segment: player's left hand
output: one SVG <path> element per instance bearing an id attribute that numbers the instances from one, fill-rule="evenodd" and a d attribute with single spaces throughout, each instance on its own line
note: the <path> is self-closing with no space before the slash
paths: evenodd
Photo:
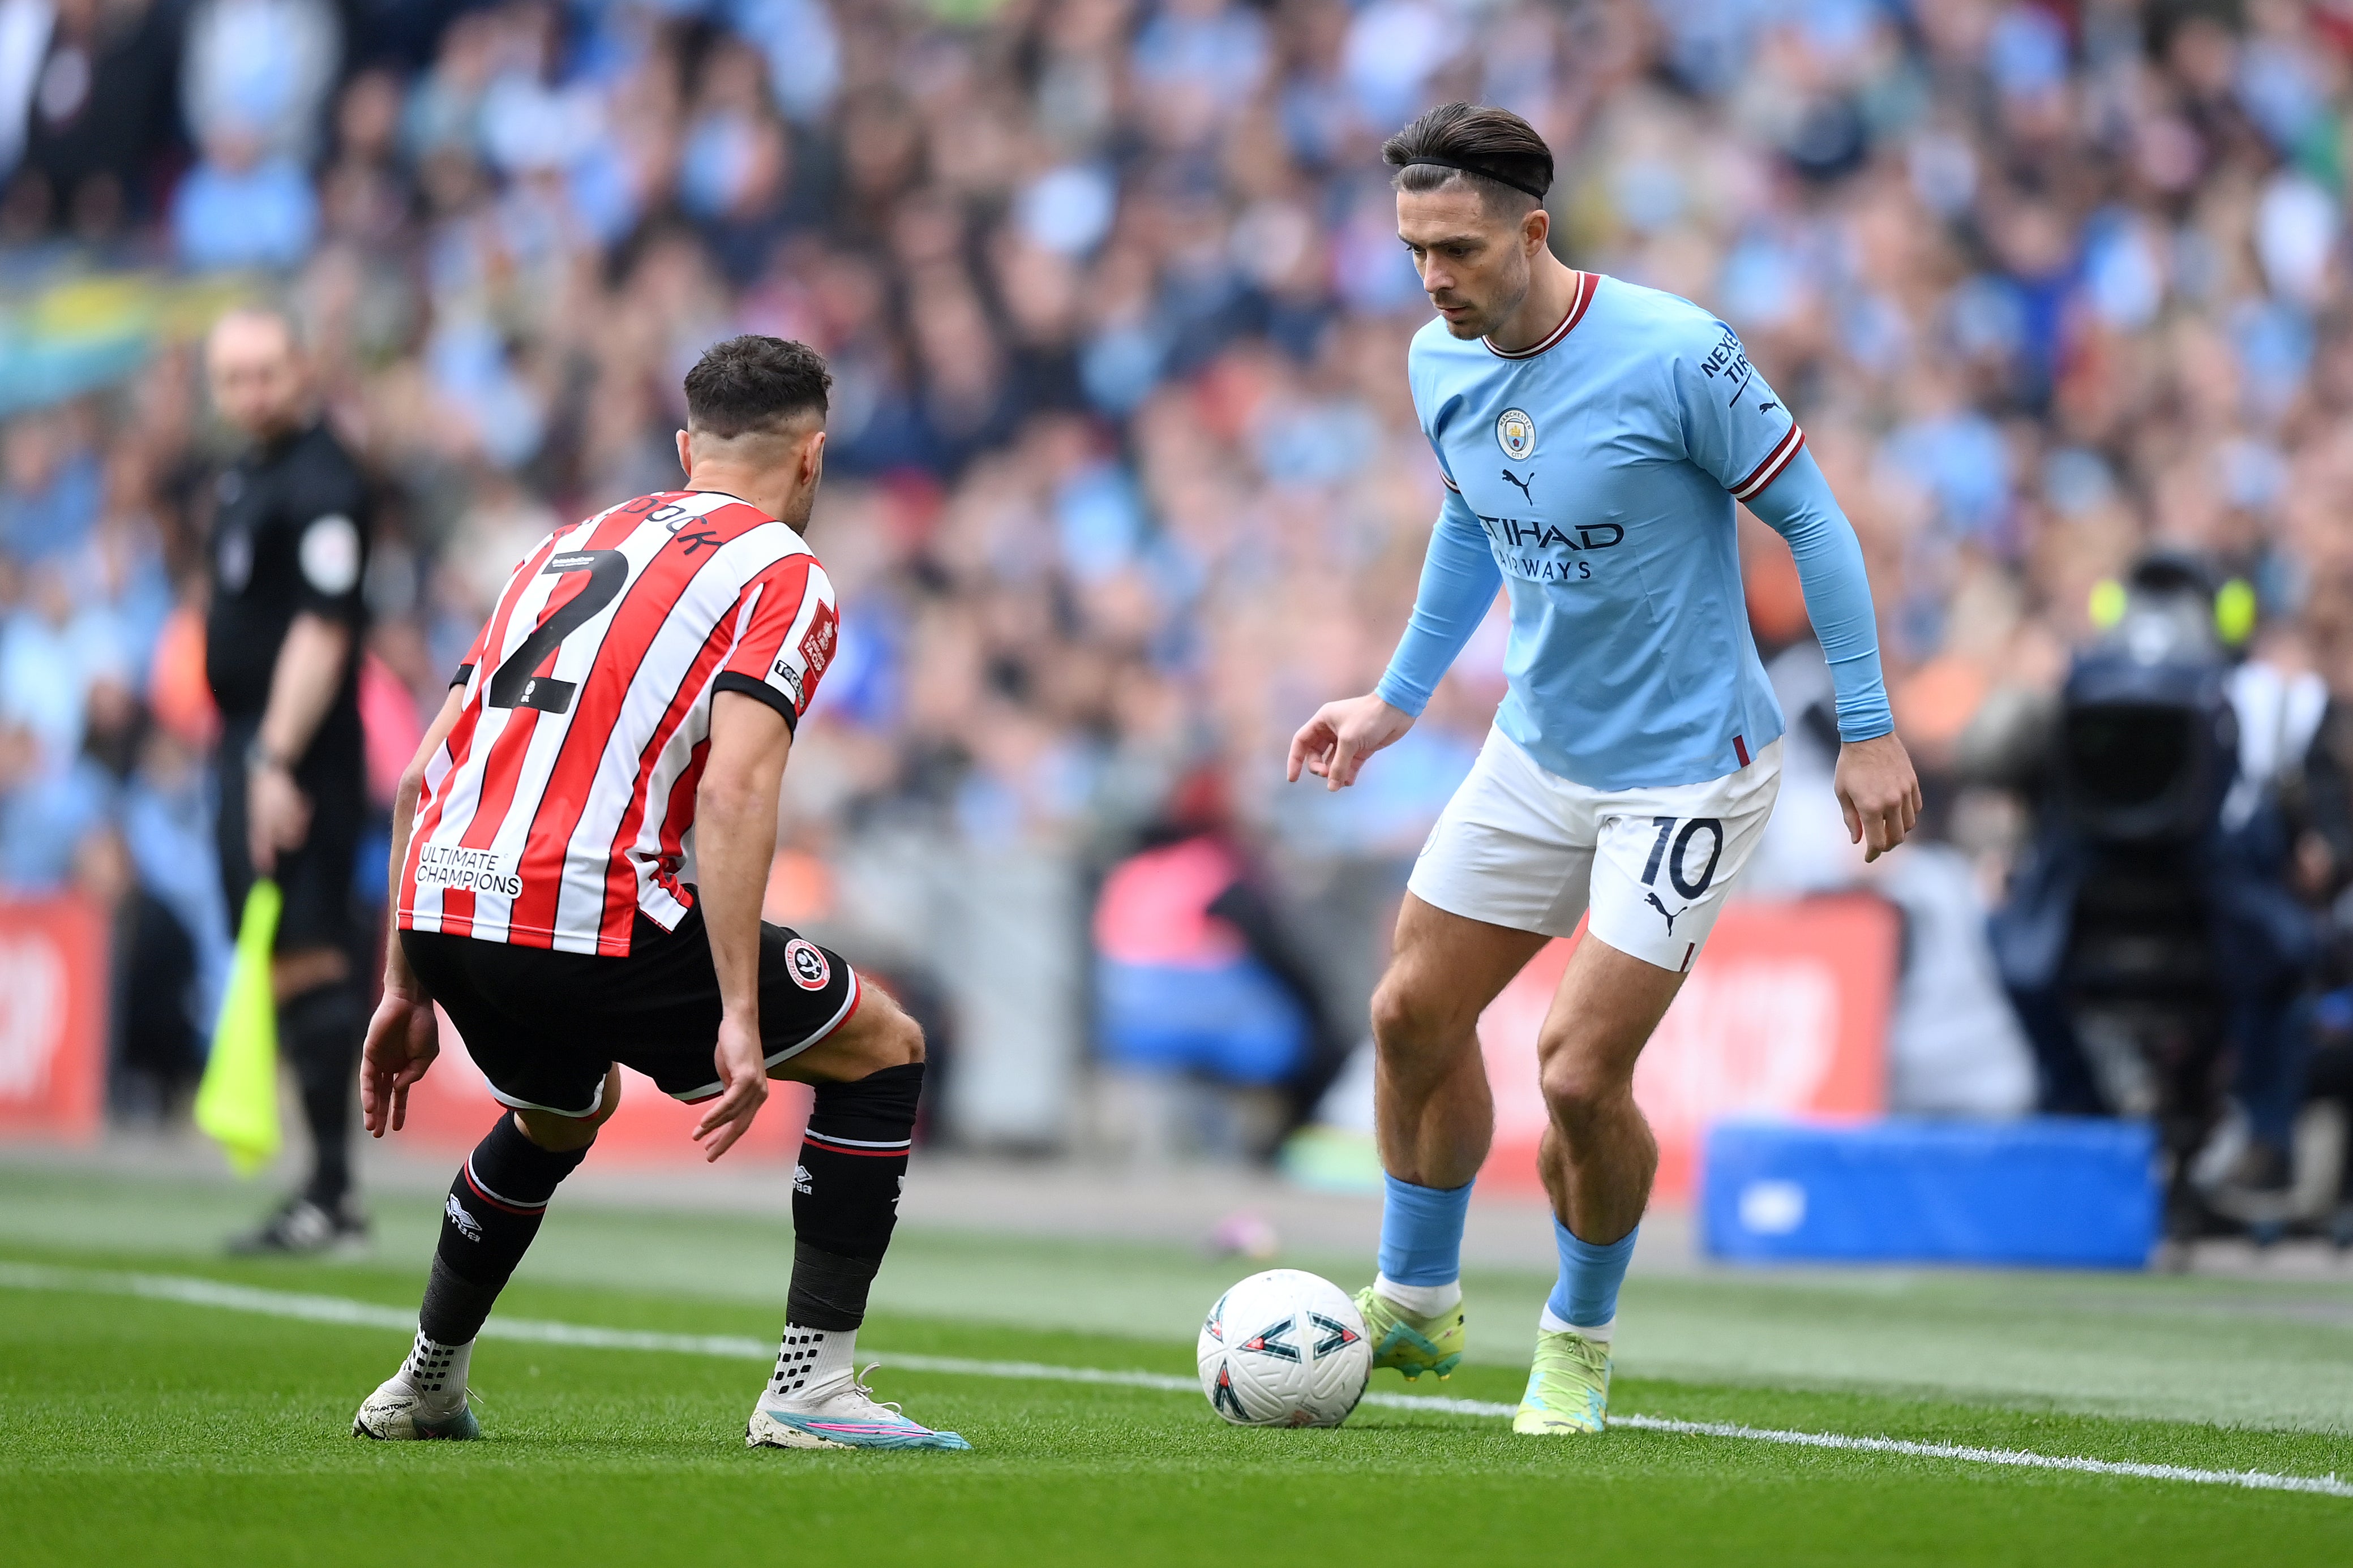
<path id="1" fill-rule="evenodd" d="M 286 768 L 268 765 L 255 767 L 248 775 L 248 816 L 250 862 L 257 875 L 272 875 L 279 852 L 298 848 L 307 837 L 311 811 L 311 803 Z"/>
<path id="2" fill-rule="evenodd" d="M 364 1125 L 371 1137 L 381 1138 L 387 1130 L 397 1131 L 404 1126 L 409 1088 L 421 1079 L 438 1053 L 437 1012 L 429 996 L 388 987 L 369 1024 L 363 1053 L 361 1085 Z"/>
<path id="3" fill-rule="evenodd" d="M 1915 825 L 1922 808 L 1922 795 L 1915 773 L 1902 742 L 1892 732 L 1879 737 L 1841 744 L 1834 777 L 1834 790 L 1844 816 L 1851 841 L 1865 846 L 1865 861 L 1872 861 L 1904 842 Z"/>

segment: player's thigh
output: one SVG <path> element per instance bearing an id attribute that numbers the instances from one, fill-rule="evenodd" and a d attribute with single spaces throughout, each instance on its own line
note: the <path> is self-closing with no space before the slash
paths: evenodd
<path id="1" fill-rule="evenodd" d="M 923 1030 L 888 993 L 860 976 L 856 1008 L 841 1026 L 806 1049 L 769 1068 L 770 1079 L 818 1083 L 856 1081 L 885 1068 L 924 1060 Z"/>
<path id="2" fill-rule="evenodd" d="M 666 933 L 642 921 L 633 931 L 631 955 L 598 973 L 601 999 L 609 1017 L 615 1059 L 651 1078 L 671 1098 L 694 1104 L 723 1092 L 714 1051 L 724 1005 L 706 931 L 698 910 Z M 812 1070 L 810 1064 L 843 1060 L 842 1052 L 820 1049 L 847 1030 L 851 1038 L 868 1037 L 876 1026 L 857 1026 L 857 1019 L 876 996 L 843 957 L 783 927 L 764 923 L 760 928 L 759 1022 L 765 1071 L 774 1079 L 841 1075 Z"/>
<path id="3" fill-rule="evenodd" d="M 1372 1021 L 1377 1045 L 1386 1058 L 1455 1050 L 1473 1040 L 1477 1019 L 1490 1003 L 1550 939 L 1544 934 L 1467 918 L 1432 905 L 1409 889 L 1400 910 L 1391 961 L 1374 995 Z"/>
<path id="4" fill-rule="evenodd" d="M 1462 920 L 1543 937 L 1565 937 L 1574 932 L 1585 912 L 1596 848 L 1595 793 L 1546 771 L 1499 731 L 1493 731 L 1470 773 L 1450 800 L 1429 837 L 1409 878 L 1409 891 L 1425 904 Z"/>
<path id="5" fill-rule="evenodd" d="M 516 1111 L 540 1114 L 567 1121 L 601 1123 L 617 1079 L 612 1072 L 611 1030 L 574 1006 L 574 999 L 586 993 L 595 959 L 442 933 L 403 931 L 398 936 L 409 963 L 449 1019 L 496 1100 Z"/>
<path id="6" fill-rule="evenodd" d="M 1687 973 L 1703 951 L 1732 889 L 1760 843 L 1778 792 L 1780 742 L 1776 742 L 1741 772 L 1705 784 L 1616 794 L 1602 802 L 1591 880 L 1590 933 L 1619 952 L 1671 973 Z"/>
<path id="7" fill-rule="evenodd" d="M 1686 978 L 1682 971 L 1662 968 L 1588 936 L 1572 952 L 1538 1036 L 1539 1078 L 1548 1103 L 1556 1107 L 1592 1102 L 1629 1087 L 1638 1058 Z"/>
<path id="8" fill-rule="evenodd" d="M 560 1152 L 584 1148 L 593 1142 L 597 1130 L 618 1110 L 623 1085 L 617 1067 L 608 1068 L 596 1110 L 583 1118 L 541 1110 L 517 1109 L 513 1113 L 532 1142 L 544 1150 Z"/>

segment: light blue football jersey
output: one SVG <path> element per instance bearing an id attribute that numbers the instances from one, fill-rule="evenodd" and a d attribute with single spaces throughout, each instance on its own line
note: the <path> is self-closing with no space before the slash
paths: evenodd
<path id="1" fill-rule="evenodd" d="M 1736 772 L 1782 732 L 1785 723 L 1750 634 L 1738 563 L 1734 500 L 1754 499 L 1799 458 L 1804 436 L 1726 325 L 1683 298 L 1584 271 L 1563 324 L 1543 342 L 1517 353 L 1455 338 L 1435 319 L 1413 338 L 1408 363 L 1413 401 L 1448 489 L 1412 624 L 1379 690 L 1385 700 L 1417 714 L 1503 581 L 1512 616 L 1499 727 L 1550 772 L 1594 788 L 1614 790 L 1694 784 Z M 1842 706 L 1886 708 L 1860 552 L 1809 458 L 1803 466 L 1840 535 L 1826 552 L 1799 552 L 1810 605 L 1830 589 L 1849 608 L 1859 593 L 1862 612 L 1839 617 L 1850 644 L 1858 620 L 1868 660 L 1823 638 L 1848 687 L 1867 680 L 1869 702 Z"/>

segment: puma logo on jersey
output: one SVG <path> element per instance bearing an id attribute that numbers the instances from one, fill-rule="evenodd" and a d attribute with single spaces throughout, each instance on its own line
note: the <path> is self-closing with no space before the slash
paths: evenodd
<path id="1" fill-rule="evenodd" d="M 1666 922 L 1668 934 L 1672 936 L 1674 921 L 1683 910 L 1669 911 L 1654 890 L 1646 894 L 1647 902 L 1661 913 Z"/>
<path id="2" fill-rule="evenodd" d="M 1525 480 L 1514 475 L 1508 468 L 1502 470 L 1502 477 L 1520 489 L 1529 503 L 1533 505 L 1532 486 L 1534 472 L 1532 468 Z"/>
<path id="3" fill-rule="evenodd" d="M 1758 404 L 1758 412 L 1763 413 L 1767 413 L 1780 406 L 1776 401 L 1766 401 Z"/>

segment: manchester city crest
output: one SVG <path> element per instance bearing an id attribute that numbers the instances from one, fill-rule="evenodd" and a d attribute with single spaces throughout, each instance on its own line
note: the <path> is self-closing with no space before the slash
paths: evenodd
<path id="1" fill-rule="evenodd" d="M 1516 461 L 1525 460 L 1533 454 L 1536 441 L 1536 432 L 1533 418 L 1524 410 L 1515 407 L 1507 409 L 1498 416 L 1495 431 L 1499 445 L 1507 457 Z"/>

